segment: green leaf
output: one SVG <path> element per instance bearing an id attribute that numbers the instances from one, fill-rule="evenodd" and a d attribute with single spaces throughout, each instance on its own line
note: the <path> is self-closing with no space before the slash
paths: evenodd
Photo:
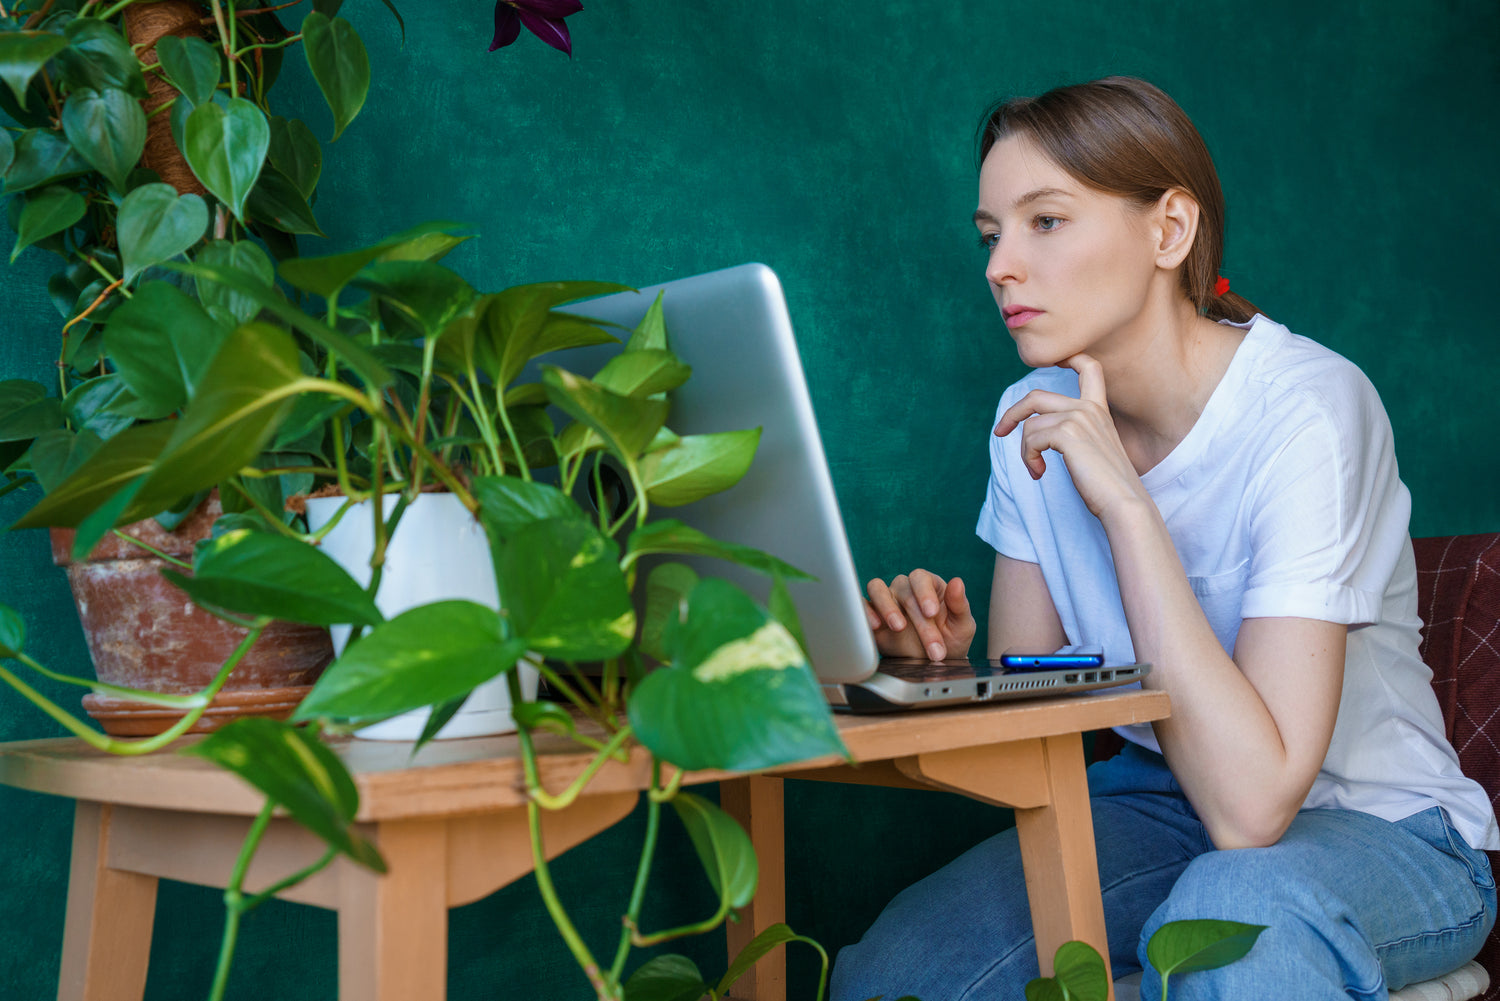
<path id="1" fill-rule="evenodd" d="M 64 415 L 72 426 L 80 430 L 90 430 L 107 440 L 134 424 L 134 413 L 138 408 L 138 402 L 117 372 L 102 376 L 94 377 L 74 386 L 63 400 Z"/>
<path id="2" fill-rule="evenodd" d="M 691 368 L 669 351 L 652 349 L 624 352 L 611 359 L 593 376 L 593 381 L 611 391 L 628 396 L 645 396 L 669 391 L 685 383 L 691 374 Z"/>
<path id="3" fill-rule="evenodd" d="M 334 560 L 316 547 L 282 535 L 241 529 L 221 535 L 196 550 L 192 578 L 168 569 L 162 573 L 200 605 L 250 615 L 323 626 L 339 624 L 375 625 L 384 619 L 369 596 Z"/>
<path id="4" fill-rule="evenodd" d="M 13 159 L 5 174 L 5 193 L 12 194 L 89 172 L 92 167 L 61 137 L 48 129 L 33 129 L 23 132 L 15 142 Z"/>
<path id="5" fill-rule="evenodd" d="M 12 264 L 26 247 L 55 234 L 66 231 L 82 220 L 88 209 L 84 198 L 75 191 L 59 185 L 45 188 L 27 197 L 20 216 L 17 240 L 10 259 Z"/>
<path id="6" fill-rule="evenodd" d="M 803 940 L 787 924 L 779 922 L 768 927 L 748 943 L 734 959 L 715 987 L 716 991 L 722 996 L 727 994 L 731 986 L 761 958 L 778 946 L 789 942 Z"/>
<path id="7" fill-rule="evenodd" d="M 545 730 L 569 737 L 576 735 L 577 729 L 574 717 L 557 702 L 543 701 L 521 703 L 512 707 L 512 715 L 517 724 L 529 731 Z"/>
<path id="8" fill-rule="evenodd" d="M 427 261 L 395 260 L 373 262 L 361 271 L 354 281 L 355 285 L 369 290 L 387 307 L 412 325 L 412 336 L 434 336 L 471 305 L 477 297 L 475 290 L 461 277 L 442 265 Z"/>
<path id="9" fill-rule="evenodd" d="M 1025 985 L 1025 995 L 1026 1001 L 1069 1001 L 1068 996 L 1056 978 L 1034 978 Z"/>
<path id="10" fill-rule="evenodd" d="M 269 224 L 286 233 L 308 235 L 327 236 L 321 229 L 311 208 L 295 185 L 276 168 L 268 165 L 262 172 L 256 185 L 250 194 L 246 208 L 252 218 Z"/>
<path id="11" fill-rule="evenodd" d="M 653 958 L 633 972 L 624 986 L 624 1001 L 698 1001 L 710 990 L 692 960 L 681 955 L 669 954 Z"/>
<path id="12" fill-rule="evenodd" d="M 85 430 L 78 433 L 59 427 L 36 436 L 27 456 L 33 472 L 45 492 L 51 492 L 98 450 L 103 443 L 103 439 L 95 432 Z"/>
<path id="13" fill-rule="evenodd" d="M 147 90 L 139 60 L 126 40 L 115 26 L 94 18 L 78 18 L 68 23 L 65 32 L 70 44 L 57 55 L 63 79 L 69 89 L 89 88 L 93 89 L 118 88 L 138 98 L 146 98 Z"/>
<path id="14" fill-rule="evenodd" d="M 552 312 L 554 307 L 586 297 L 632 290 L 627 286 L 604 282 L 575 281 L 539 283 L 513 287 L 487 297 L 482 334 L 488 343 L 489 352 L 498 362 L 498 370 L 488 372 L 500 386 L 508 385 L 531 359 L 550 352 L 575 347 L 612 342 L 616 339 L 590 321 L 573 315 Z"/>
<path id="15" fill-rule="evenodd" d="M 9 168 L 14 159 L 15 151 L 14 142 L 7 130 L 0 129 L 0 175 L 4 174 Z"/>
<path id="16" fill-rule="evenodd" d="M 534 521 L 517 529 L 494 557 L 501 599 L 519 634 L 525 637 L 528 648 L 565 661 L 600 660 L 618 655 L 630 645 L 635 631 L 635 616 L 625 578 L 618 565 L 618 547 L 588 522 L 575 515 Z"/>
<path id="17" fill-rule="evenodd" d="M 139 186 L 124 198 L 117 221 L 119 243 L 124 265 L 124 277 L 127 283 L 147 267 L 158 264 L 186 251 L 204 237 L 209 221 L 208 209 L 202 198 L 195 194 L 179 195 L 169 184 L 159 183 Z"/>
<path id="18" fill-rule="evenodd" d="M 133 297 L 115 310 L 104 331 L 105 348 L 126 384 L 145 408 L 138 416 L 156 418 L 168 416 L 183 407 L 228 336 L 228 331 L 210 317 L 198 303 L 167 281 L 153 281 L 142 284 Z"/>
<path id="19" fill-rule="evenodd" d="M 625 352 L 633 352 L 647 350 L 665 350 L 669 348 L 662 304 L 664 291 L 660 291 L 627 342 Z"/>
<path id="20" fill-rule="evenodd" d="M 325 716 L 354 719 L 381 718 L 420 707 L 443 704 L 511 668 L 526 651 L 525 641 L 505 638 L 500 613 L 473 602 L 453 600 L 418 606 L 380 625 L 347 648 L 342 656 L 329 666 L 292 718 L 302 720 Z"/>
<path id="21" fill-rule="evenodd" d="M 24 650 L 25 632 L 25 624 L 19 613 L 7 606 L 0 605 L 0 658 L 14 658 Z"/>
<path id="22" fill-rule="evenodd" d="M 221 482 L 251 463 L 293 405 L 295 394 L 290 387 L 303 379 L 295 346 L 288 333 L 266 324 L 252 322 L 243 325 L 230 334 L 200 379 L 196 393 L 178 421 L 172 437 L 156 463 L 142 501 L 151 509 L 137 515 L 144 516 L 186 495 Z"/>
<path id="23" fill-rule="evenodd" d="M 686 828 L 715 893 L 732 908 L 740 908 L 749 904 L 754 895 L 758 880 L 758 863 L 749 836 L 737 822 L 721 809 L 703 798 L 690 793 L 680 792 L 670 801 Z"/>
<path id="24" fill-rule="evenodd" d="M 117 192 L 127 191 L 127 179 L 140 160 L 147 138 L 147 120 L 139 101 L 119 88 L 107 88 L 103 90 L 83 89 L 74 91 L 63 106 L 62 121 L 65 135 L 77 153 L 106 178 Z"/>
<path id="25" fill-rule="evenodd" d="M 664 632 L 669 622 L 680 619 L 685 612 L 687 598 L 699 580 L 697 573 L 684 563 L 662 563 L 651 570 L 646 583 L 646 605 L 641 629 L 640 648 L 647 655 L 660 661 L 670 660 L 663 646 Z"/>
<path id="26" fill-rule="evenodd" d="M 334 117 L 334 141 L 359 112 L 367 96 L 371 75 L 366 49 L 351 23 L 342 18 L 330 18 L 318 11 L 313 11 L 303 20 L 302 33 L 306 57 L 312 73 Z"/>
<path id="27" fill-rule="evenodd" d="M 277 291 L 264 285 L 254 273 L 202 263 L 195 263 L 180 269 L 200 280 L 207 279 L 248 297 L 276 316 L 337 356 L 364 379 L 371 388 L 385 387 L 394 381 L 390 372 L 365 348 L 343 334 L 313 318 L 291 304 Z"/>
<path id="28" fill-rule="evenodd" d="M 27 380 L 6 380 L 0 383 L 0 442 L 17 441 L 28 441 L 63 424 L 62 402 L 48 396 L 44 386 Z"/>
<path id="29" fill-rule="evenodd" d="M 419 225 L 384 239 L 376 244 L 341 254 L 321 257 L 300 257 L 282 262 L 279 271 L 281 277 L 296 288 L 313 293 L 327 299 L 333 297 L 353 279 L 356 274 L 370 262 L 400 250 L 404 245 L 420 243 L 434 234 L 447 234 L 458 227 L 455 223 L 433 222 Z"/>
<path id="30" fill-rule="evenodd" d="M 553 366 L 545 366 L 542 381 L 551 402 L 597 434 L 611 451 L 628 463 L 634 463 L 662 426 L 669 410 L 665 400 L 641 399 L 616 394 L 589 380 Z"/>
<path id="31" fill-rule="evenodd" d="M 583 519 L 583 512 L 569 496 L 554 486 L 509 476 L 488 476 L 474 479 L 471 488 L 480 505 L 479 518 L 491 543 L 505 543 L 519 530 L 532 523 L 550 518 Z"/>
<path id="32" fill-rule="evenodd" d="M 1160 927 L 1147 943 L 1147 961 L 1160 973 L 1164 982 L 1172 974 L 1219 968 L 1235 961 L 1248 953 L 1267 926 L 1211 919 L 1170 921 Z"/>
<path id="33" fill-rule="evenodd" d="M 1056 951 L 1054 961 L 1054 979 L 1062 989 L 1069 1001 L 1105 1001 L 1110 985 L 1105 963 L 1098 952 L 1091 946 L 1081 941 L 1070 941 L 1062 944 Z"/>
<path id="34" fill-rule="evenodd" d="M 667 620 L 662 643 L 672 663 L 649 674 L 633 692 L 627 710 L 638 739 L 656 755 L 684 769 L 754 770 L 825 755 L 846 753 L 831 720 L 829 708 L 797 642 L 746 595 L 724 580 L 709 578 L 699 582 L 688 597 L 686 616 Z"/>
<path id="35" fill-rule="evenodd" d="M 236 242 L 216 241 L 204 245 L 195 256 L 194 262 L 210 267 L 236 271 L 248 280 L 258 280 L 268 293 L 273 286 L 275 278 L 275 265 L 259 246 L 247 239 Z M 196 278 L 195 282 L 197 295 L 205 308 L 221 308 L 239 323 L 253 319 L 262 311 L 260 304 L 256 299 L 207 278 Z"/>
<path id="36" fill-rule="evenodd" d="M 24 108 L 27 100 L 27 90 L 32 79 L 52 57 L 68 45 L 67 39 L 61 35 L 36 31 L 18 31 L 0 34 L 0 77 L 10 88 L 19 104 Z"/>
<path id="37" fill-rule="evenodd" d="M 305 123 L 297 119 L 289 119 L 279 116 L 271 116 L 269 122 L 271 129 L 271 139 L 268 155 L 269 163 L 293 184 L 305 202 L 311 199 L 320 178 L 322 165 L 321 145 Z"/>
<path id="38" fill-rule="evenodd" d="M 651 503 L 666 507 L 681 506 L 727 489 L 737 483 L 747 473 L 756 452 L 761 434 L 760 428 L 746 430 L 683 436 L 672 447 L 650 452 L 641 458 L 640 471 Z"/>
<path id="39" fill-rule="evenodd" d="M 48 526 L 75 527 L 90 513 L 139 476 L 150 470 L 174 431 L 171 421 L 132 426 L 111 438 L 11 527 L 24 528 Z"/>
<path id="40" fill-rule="evenodd" d="M 220 61 L 217 53 L 205 40 L 196 36 L 180 37 L 168 34 L 156 42 L 156 53 L 170 83 L 197 106 L 211 101 L 220 80 Z"/>
<path id="41" fill-rule="evenodd" d="M 245 205 L 262 171 L 270 141 L 270 128 L 263 113 L 254 103 L 242 98 L 233 98 L 223 107 L 213 102 L 200 104 L 190 115 L 185 124 L 183 153 L 194 173 L 209 191 L 228 206 L 238 220 L 245 222 Z"/>
<path id="42" fill-rule="evenodd" d="M 773 618 L 782 624 L 793 637 L 806 655 L 808 649 L 805 634 L 800 622 L 800 618 L 784 578 L 779 575 L 774 575 L 771 589 L 768 596 L 768 610 Z"/>
<path id="43" fill-rule="evenodd" d="M 774 556 L 750 547 L 716 540 L 693 528 L 673 519 L 660 519 L 630 533 L 626 552 L 633 557 L 657 554 L 692 555 L 718 558 L 752 569 L 770 576 L 781 576 L 789 580 L 812 580 L 811 576 Z"/>
<path id="44" fill-rule="evenodd" d="M 81 521 L 77 528 L 71 552 L 73 560 L 80 562 L 86 559 L 97 544 L 117 522 L 119 515 L 132 504 L 146 482 L 144 474 L 127 485 Z"/>
<path id="45" fill-rule="evenodd" d="M 184 748 L 181 753 L 205 758 L 232 772 L 287 809 L 292 818 L 344 855 L 377 872 L 386 872 L 386 866 L 377 849 L 350 829 L 358 810 L 359 793 L 344 763 L 312 733 L 277 720 L 252 716 L 232 722 L 196 744 Z"/>

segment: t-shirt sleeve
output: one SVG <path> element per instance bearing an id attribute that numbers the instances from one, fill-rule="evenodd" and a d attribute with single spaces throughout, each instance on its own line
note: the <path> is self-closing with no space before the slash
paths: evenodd
<path id="1" fill-rule="evenodd" d="M 1243 617 L 1294 616 L 1355 626 L 1378 621 L 1383 594 L 1408 538 L 1410 498 L 1398 477 L 1389 421 L 1373 387 L 1356 370 L 1334 394 L 1319 395 L 1297 410 L 1254 486 L 1248 577 L 1241 613 Z"/>
<path id="2" fill-rule="evenodd" d="M 1011 484 L 1011 478 L 1021 466 L 1019 457 L 1020 435 L 1016 433 L 1001 439 L 992 433 L 989 435 L 990 475 L 984 503 L 979 516 L 976 533 L 1002 555 L 1021 561 L 1036 563 L 1038 559 L 1034 545 L 1023 524 Z M 1019 394 L 1014 385 L 1002 397 L 990 430 Z"/>

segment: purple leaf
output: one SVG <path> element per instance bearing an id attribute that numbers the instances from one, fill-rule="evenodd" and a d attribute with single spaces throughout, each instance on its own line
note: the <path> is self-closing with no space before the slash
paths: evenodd
<path id="1" fill-rule="evenodd" d="M 494 36 L 488 51 L 494 51 L 499 48 L 513 43 L 519 36 L 521 25 L 516 9 L 504 0 L 497 0 L 494 13 Z"/>
<path id="2" fill-rule="evenodd" d="M 517 9 L 528 10 L 542 17 L 560 20 L 580 11 L 583 4 L 577 0 L 516 0 Z"/>
<path id="3" fill-rule="evenodd" d="M 571 44 L 569 32 L 564 22 L 560 19 L 554 19 L 535 14 L 528 10 L 517 10 L 521 21 L 530 31 L 547 44 L 571 56 Z"/>

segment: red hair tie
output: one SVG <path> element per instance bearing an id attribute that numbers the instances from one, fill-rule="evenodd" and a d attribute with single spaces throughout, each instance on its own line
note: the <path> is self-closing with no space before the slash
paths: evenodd
<path id="1" fill-rule="evenodd" d="M 1222 296 L 1230 290 L 1230 281 L 1220 275 L 1217 279 L 1214 290 L 1215 296 Z"/>

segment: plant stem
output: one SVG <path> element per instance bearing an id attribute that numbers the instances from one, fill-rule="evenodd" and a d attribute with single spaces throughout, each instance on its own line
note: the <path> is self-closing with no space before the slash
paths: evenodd
<path id="1" fill-rule="evenodd" d="M 637 874 L 624 920 L 620 939 L 610 973 L 611 980 L 618 982 L 622 976 L 631 945 L 630 927 L 638 920 L 647 885 L 659 828 L 661 805 L 654 794 L 660 787 L 661 761 L 653 755 L 652 764 L 652 779 L 648 804 L 647 824 Z"/>
<path id="2" fill-rule="evenodd" d="M 149 552 L 161 559 L 182 568 L 192 570 L 192 563 L 181 560 L 135 537 L 128 535 L 119 529 L 111 529 L 112 534 L 117 537 Z"/>
<path id="3" fill-rule="evenodd" d="M 262 891 L 245 900 L 242 907 L 242 912 L 248 912 L 278 894 L 310 877 L 328 866 L 339 854 L 337 849 L 330 848 L 318 861 L 268 887 Z"/>
<path id="4" fill-rule="evenodd" d="M 531 481 L 533 477 L 524 457 L 522 448 L 508 415 L 508 411 L 504 404 L 503 397 L 503 387 L 497 387 L 496 394 L 496 402 L 499 416 L 515 454 L 516 463 L 520 470 L 523 478 L 527 481 Z"/>
<path id="5" fill-rule="evenodd" d="M 30 30 L 35 28 L 46 15 L 54 4 L 55 0 L 46 0 L 40 8 L 28 18 L 24 25 L 24 30 Z M 119 6 L 127 6 L 130 0 L 125 0 L 127 1 Z"/>
<path id="6" fill-rule="evenodd" d="M 545 854 L 540 819 L 540 807 L 534 799 L 526 803 L 535 877 L 540 895 L 548 912 L 569 950 L 602 1001 L 616 1001 L 620 996 L 618 986 L 601 975 L 598 964 L 572 923 L 555 890 Z M 528 785 L 538 784 L 536 754 L 527 727 L 521 726 L 517 731 Z M 523 702 L 518 674 L 513 671 L 506 677 L 513 705 Z"/>
<path id="7" fill-rule="evenodd" d="M 528 777 L 528 791 L 531 801 L 549 810 L 561 810 L 573 804 L 589 782 L 633 734 L 632 728 L 627 725 L 619 731 L 605 744 L 579 776 L 561 793 L 554 796 L 542 788 L 539 777 Z M 529 733 L 526 739 L 529 742 Z"/>
<path id="8" fill-rule="evenodd" d="M 288 537 L 300 539 L 301 535 L 289 526 L 285 524 L 284 520 L 268 508 L 248 491 L 237 477 L 230 478 L 227 482 L 245 501 L 261 514 L 271 528 L 275 529 L 277 533 Z"/>
<path id="9" fill-rule="evenodd" d="M 252 858 L 270 822 L 276 803 L 268 797 L 252 824 L 238 856 L 228 885 L 224 892 L 226 911 L 225 928 L 209 1001 L 222 1001 L 235 949 L 240 920 L 245 910 L 242 904 L 242 885 Z"/>
<path id="10" fill-rule="evenodd" d="M 232 97 L 238 97 L 237 63 L 234 54 L 231 31 L 226 24 L 220 0 L 211 0 L 211 7 L 228 68 L 230 93 Z"/>

